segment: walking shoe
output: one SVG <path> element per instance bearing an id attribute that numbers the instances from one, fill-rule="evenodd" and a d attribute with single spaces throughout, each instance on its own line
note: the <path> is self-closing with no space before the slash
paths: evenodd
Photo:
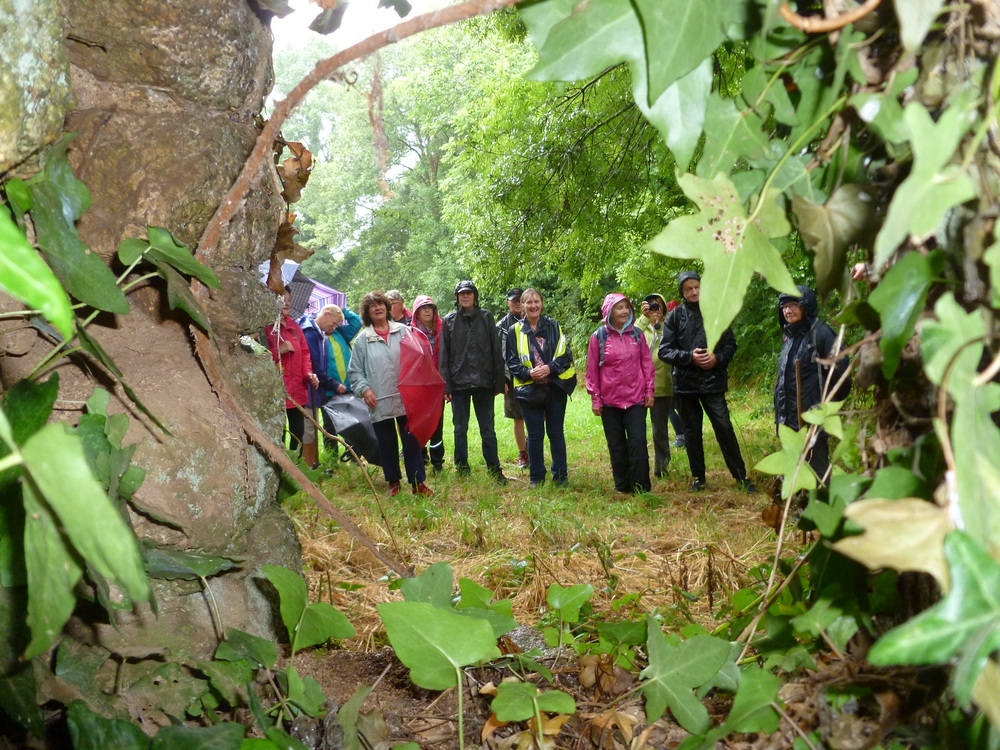
<path id="1" fill-rule="evenodd" d="M 413 489 L 413 494 L 424 496 L 430 496 L 434 494 L 433 491 L 422 482 L 420 482 Z"/>
<path id="2" fill-rule="evenodd" d="M 432 467 L 432 474 L 436 475 L 441 473 L 443 469 L 443 464 L 434 464 Z"/>
<path id="3" fill-rule="evenodd" d="M 520 451 L 518 457 L 518 469 L 524 470 L 529 468 L 529 461 L 527 451 Z"/>
<path id="4" fill-rule="evenodd" d="M 691 493 L 696 493 L 707 489 L 707 485 L 705 480 L 696 478 L 690 486 L 688 491 Z"/>
<path id="5" fill-rule="evenodd" d="M 670 443 L 671 447 L 679 449 L 684 449 L 686 446 L 686 441 L 685 437 L 681 436 L 677 436 L 671 444 Z"/>
<path id="6" fill-rule="evenodd" d="M 399 494 L 402 485 L 398 482 L 392 482 L 389 484 L 388 495 L 391 496 L 395 496 Z"/>
<path id="7" fill-rule="evenodd" d="M 754 484 L 748 479 L 737 480 L 737 487 L 744 492 L 749 495 L 754 495 L 758 493 L 758 491 Z"/>
<path id="8" fill-rule="evenodd" d="M 491 476 L 498 485 L 503 486 L 508 486 L 508 480 L 501 471 L 494 472 L 496 473 L 491 472 Z"/>

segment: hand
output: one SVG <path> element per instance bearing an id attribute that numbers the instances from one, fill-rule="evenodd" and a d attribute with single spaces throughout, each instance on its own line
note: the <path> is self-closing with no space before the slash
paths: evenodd
<path id="1" fill-rule="evenodd" d="M 646 396 L 644 402 L 645 408 L 652 408 L 654 405 L 654 396 Z"/>
<path id="2" fill-rule="evenodd" d="M 346 386 L 342 384 L 338 384 L 337 387 L 336 392 L 339 394 L 343 394 L 347 392 L 347 390 Z"/>
<path id="3" fill-rule="evenodd" d="M 450 403 L 452 400 L 452 396 L 449 392 L 444 395 L 445 402 Z"/>
<path id="4" fill-rule="evenodd" d="M 649 319 L 649 305 L 648 301 L 643 300 L 641 304 L 641 314 Z"/>
<path id="5" fill-rule="evenodd" d="M 366 405 L 370 408 L 374 409 L 377 405 L 377 399 L 374 393 L 373 389 L 369 388 L 363 395 L 363 399 Z"/>
<path id="6" fill-rule="evenodd" d="M 541 380 L 550 376 L 551 371 L 549 365 L 540 365 L 535 367 L 530 371 L 530 375 L 533 380 Z"/>
<path id="7" fill-rule="evenodd" d="M 602 407 L 600 406 L 595 406 L 597 407 L 592 407 L 592 410 L 595 416 L 601 416 L 602 414 Z"/>
<path id="8" fill-rule="evenodd" d="M 695 349 L 692 353 L 692 359 L 695 365 L 702 369 L 711 369 L 715 366 L 717 359 L 715 354 L 702 349 Z"/>
<path id="9" fill-rule="evenodd" d="M 868 274 L 868 268 L 867 264 L 862 262 L 863 263 L 858 263 L 853 266 L 850 273 L 852 280 L 863 280 L 867 278 Z"/>
<path id="10" fill-rule="evenodd" d="M 308 378 L 310 384 L 314 387 L 319 387 L 319 380 L 317 375 L 313 373 L 309 373 Z"/>
<path id="11" fill-rule="evenodd" d="M 278 351 L 279 355 L 289 353 L 293 353 L 295 350 L 293 345 L 290 341 L 284 340 L 279 343 Z"/>
<path id="12" fill-rule="evenodd" d="M 505 396 L 509 394 L 509 386 L 505 383 L 503 392 Z"/>

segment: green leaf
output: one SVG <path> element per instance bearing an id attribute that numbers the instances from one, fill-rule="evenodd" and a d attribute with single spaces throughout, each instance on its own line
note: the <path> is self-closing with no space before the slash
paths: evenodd
<path id="1" fill-rule="evenodd" d="M 315 679 L 308 675 L 304 681 L 292 665 L 285 670 L 285 676 L 288 688 L 287 693 L 288 700 L 298 707 L 309 716 L 314 717 L 319 713 L 326 698 Z"/>
<path id="2" fill-rule="evenodd" d="M 344 615 L 328 603 L 318 602 L 308 606 L 305 610 L 295 638 L 296 651 L 323 643 L 332 638 L 343 639 L 354 637 L 356 633 L 353 627 Z"/>
<path id="3" fill-rule="evenodd" d="M 961 401 L 971 394 L 974 380 L 978 373 L 978 366 L 982 357 L 984 344 L 980 341 L 986 334 L 986 324 L 978 309 L 968 313 L 958 304 L 952 291 L 940 296 L 934 307 L 936 319 L 927 318 L 920 323 L 921 352 L 924 363 L 924 371 L 933 384 L 940 385 L 949 366 L 951 370 L 948 385 L 949 394 L 957 401 Z"/>
<path id="4" fill-rule="evenodd" d="M 832 195 L 825 205 L 820 206 L 805 198 L 797 195 L 793 198 L 792 207 L 797 219 L 798 228 L 807 246 L 815 255 L 813 262 L 819 294 L 824 298 L 832 291 L 840 286 L 844 276 L 847 249 L 870 230 L 875 214 L 875 200 L 873 192 L 864 186 L 853 184 L 844 184 Z"/>
<path id="5" fill-rule="evenodd" d="M 540 711 L 552 714 L 560 714 L 569 715 L 576 713 L 576 707 L 575 700 L 568 694 L 559 690 L 550 690 L 538 694 L 536 701 Z"/>
<path id="6" fill-rule="evenodd" d="M 4 438 L 4 443 L 0 443 L 0 458 L 10 454 L 10 449 L 5 443 L 9 440 L 18 445 L 24 443 L 47 423 L 58 395 L 59 387 L 59 373 L 54 373 L 47 381 L 42 382 L 24 379 L 16 381 L 5 394 L 0 406 L 10 426 L 10 434 Z"/>
<path id="7" fill-rule="evenodd" d="M 894 193 L 882 228 L 875 241 L 874 265 L 876 269 L 881 269 L 900 245 L 911 235 L 921 240 L 935 230 L 948 209 L 975 197 L 975 189 L 971 179 L 958 165 L 948 163 L 972 121 L 969 97 L 955 97 L 960 101 L 950 107 L 934 122 L 923 105 L 917 101 L 911 101 L 904 110 L 904 120 L 910 132 L 914 161 L 910 173 Z"/>
<path id="8" fill-rule="evenodd" d="M 82 700 L 75 700 L 68 707 L 66 713 L 67 722 L 74 750 L 145 750 L 150 747 L 150 739 L 137 724 L 115 719 L 106 719 L 92 712 Z"/>
<path id="9" fill-rule="evenodd" d="M 344 732 L 344 750 L 361 750 L 361 745 L 358 735 L 357 723 L 359 714 L 367 697 L 371 691 L 372 687 L 360 686 L 354 693 L 348 701 L 342 705 L 337 715 L 337 719 Z"/>
<path id="10" fill-rule="evenodd" d="M 148 581 L 143 570 L 138 541 L 90 471 L 79 438 L 60 424 L 49 424 L 33 436 L 21 449 L 25 469 L 34 485 L 55 512 L 76 551 L 102 575 L 115 580 L 133 601 L 148 601 L 151 595 Z"/>
<path id="11" fill-rule="evenodd" d="M 874 479 L 866 493 L 866 498 L 873 498 L 895 500 L 911 497 L 921 497 L 929 498 L 930 493 L 925 482 L 918 477 L 908 468 L 898 465 L 891 465 L 876 471 Z"/>
<path id="12" fill-rule="evenodd" d="M 91 415 L 98 415 L 107 417 L 107 411 L 110 401 L 110 393 L 104 388 L 97 386 L 86 401 L 87 413 Z"/>
<path id="13" fill-rule="evenodd" d="M 28 243 L 25 237 L 10 218 L 6 211 L 0 210 L 0 289 L 26 304 L 29 308 L 41 311 L 49 322 L 58 329 L 64 339 L 72 339 L 74 328 L 74 318 L 69 299 L 58 279 L 37 253 Z"/>
<path id="14" fill-rule="evenodd" d="M 462 577 L 459 581 L 460 599 L 456 606 L 458 609 L 469 608 L 489 609 L 493 594 L 490 590 L 480 585 L 471 579 Z M 407 595 L 404 589 L 404 597 Z"/>
<path id="15" fill-rule="evenodd" d="M 309 29 L 317 33 L 325 35 L 332 33 L 339 28 L 344 14 L 348 6 L 348 2 L 340 2 L 336 7 L 324 9 L 309 25 Z"/>
<path id="16" fill-rule="evenodd" d="M 936 18 L 939 14 L 944 4 L 944 0 L 895 0 L 896 14 L 899 22 L 901 38 L 905 49 L 909 52 L 914 52 L 918 50 Z"/>
<path id="17" fill-rule="evenodd" d="M 453 582 L 453 574 L 451 566 L 446 562 L 438 562 L 429 567 L 419 575 L 412 578 L 403 579 L 400 588 L 406 601 L 431 603 L 435 606 L 446 609 L 452 609 L 451 603 Z"/>
<path id="18" fill-rule="evenodd" d="M 730 651 L 730 643 L 710 636 L 698 636 L 674 646 L 668 644 L 656 619 L 647 615 L 648 640 L 647 645 L 649 664 L 639 675 L 643 679 L 642 690 L 646 698 L 646 711 L 647 723 L 651 724 L 661 716 L 666 708 L 670 708 L 675 718 L 682 727 L 693 734 L 705 733 L 710 726 L 707 710 L 695 697 L 692 690 L 713 678 L 726 662 Z"/>
<path id="19" fill-rule="evenodd" d="M 213 687 L 231 707 L 246 705 L 247 696 L 245 692 L 245 686 L 253 680 L 254 663 L 248 659 L 208 661 L 197 662 L 196 668 L 208 677 Z"/>
<path id="20" fill-rule="evenodd" d="M 725 725 L 729 732 L 757 732 L 770 734 L 777 731 L 781 718 L 771 705 L 778 700 L 778 693 L 781 683 L 778 677 L 752 664 L 741 676 L 739 687 Z"/>
<path id="21" fill-rule="evenodd" d="M 773 113 L 776 120 L 784 125 L 799 125 L 799 120 L 782 78 L 762 65 L 757 65 L 749 69 L 744 75 L 741 94 L 745 103 L 765 118 L 768 114 Z"/>
<path id="22" fill-rule="evenodd" d="M 37 702 L 37 692 L 33 663 L 20 661 L 19 657 L 32 636 L 25 622 L 29 594 L 25 587 L 7 588 L 0 586 L 0 708 L 39 739 L 43 737 L 45 729 L 45 718 Z"/>
<path id="23" fill-rule="evenodd" d="M 27 571 L 25 566 L 24 543 L 24 529 L 25 519 L 24 506 L 20 499 L 20 493 L 13 485 L 10 490 L 10 502 L 0 495 L 0 586 L 7 588 L 27 585 Z"/>
<path id="24" fill-rule="evenodd" d="M 309 746 L 294 738 L 289 735 L 283 730 L 275 726 L 265 730 L 265 734 L 268 740 L 279 750 L 310 750 Z"/>
<path id="25" fill-rule="evenodd" d="M 845 502 L 839 498 L 832 498 L 829 503 L 824 502 L 817 497 L 812 497 L 802 514 L 802 518 L 812 521 L 824 537 L 833 537 L 836 533 L 840 526 L 846 506 Z"/>
<path id="26" fill-rule="evenodd" d="M 26 650 L 24 657 L 27 661 L 44 652 L 55 642 L 73 611 L 76 601 L 73 591 L 82 574 L 82 569 L 63 538 L 56 520 L 50 508 L 36 496 L 34 487 L 28 483 L 23 488 L 23 499 L 26 516 L 24 546 L 29 596 L 27 621 L 32 633 L 32 639 Z"/>
<path id="27" fill-rule="evenodd" d="M 240 746 L 240 750 L 280 750 L 279 746 L 267 738 L 251 738 L 243 740 Z"/>
<path id="28" fill-rule="evenodd" d="M 657 128 L 673 155 L 678 169 L 686 171 L 696 150 L 704 125 L 713 76 L 712 58 L 708 58 L 690 72 L 667 88 L 650 107 L 645 94 L 645 80 L 632 67 L 633 83 L 633 94 L 636 102 L 646 119 Z"/>
<path id="29" fill-rule="evenodd" d="M 647 640 L 647 627 L 645 621 L 622 621 L 620 622 L 598 622 L 596 626 L 598 634 L 602 637 L 615 644 L 630 646 L 640 645 Z"/>
<path id="30" fill-rule="evenodd" d="M 167 296 L 170 309 L 180 309 L 187 313 L 194 321 L 198 325 L 207 332 L 211 332 L 209 320 L 202 307 L 195 297 L 187 280 L 183 277 L 170 265 L 158 259 L 151 258 L 159 273 L 165 280 L 167 284 Z"/>
<path id="31" fill-rule="evenodd" d="M 149 257 L 165 262 L 181 273 L 189 276 L 193 276 L 209 287 L 219 289 L 220 285 L 218 278 L 212 270 L 195 259 L 186 245 L 178 242 L 168 230 L 160 227 L 148 226 L 147 231 L 149 243 Z M 121 253 L 121 245 L 118 252 Z"/>
<path id="32" fill-rule="evenodd" d="M 890 378 L 895 374 L 903 348 L 914 332 L 917 318 L 924 307 L 928 291 L 936 273 L 929 259 L 918 252 L 909 252 L 904 255 L 888 272 L 869 297 L 869 304 L 879 312 L 882 323 L 882 333 L 879 345 L 884 357 L 882 369 L 885 377 Z"/>
<path id="33" fill-rule="evenodd" d="M 843 609 L 835 604 L 841 596 L 840 588 L 837 584 L 825 590 L 805 614 L 792 618 L 791 623 L 796 633 L 806 633 L 814 639 L 820 637 L 821 633 L 843 614 Z"/>
<path id="34" fill-rule="evenodd" d="M 150 577 L 167 580 L 196 580 L 200 577 L 207 578 L 237 567 L 237 563 L 230 558 L 206 555 L 150 546 L 144 550 L 144 568 Z"/>
<path id="35" fill-rule="evenodd" d="M 554 583 L 548 587 L 546 602 L 553 609 L 559 611 L 561 621 L 572 623 L 578 621 L 580 607 L 591 598 L 594 592 L 594 587 L 589 584 L 579 584 L 566 588 Z"/>
<path id="36" fill-rule="evenodd" d="M 442 690 L 457 684 L 457 668 L 496 658 L 500 653 L 491 627 L 486 622 L 469 619 L 427 603 L 417 602 L 391 602 L 377 606 L 391 644 L 401 662 L 410 669 L 411 680 L 418 685 L 430 689 Z"/>
<path id="37" fill-rule="evenodd" d="M 517 682 L 502 682 L 497 687 L 497 693 L 491 704 L 491 709 L 499 721 L 509 722 L 526 721 L 534 716 L 534 703 L 538 688 L 529 683 Z"/>
<path id="38" fill-rule="evenodd" d="M 144 253 L 150 248 L 149 243 L 140 239 L 130 238 L 120 242 L 117 253 L 119 259 L 125 266 L 130 266 L 141 258 Z"/>
<path id="39" fill-rule="evenodd" d="M 210 727 L 191 727 L 180 725 L 173 725 L 160 728 L 152 742 L 149 750 L 239 750 L 241 746 L 246 729 L 242 724 L 226 722 Z"/>
<path id="40" fill-rule="evenodd" d="M 280 566 L 264 565 L 262 570 L 267 578 L 278 591 L 280 602 L 280 614 L 289 636 L 290 641 L 294 639 L 295 631 L 305 609 L 308 605 L 308 591 L 305 583 L 300 575 Z"/>
<path id="41" fill-rule="evenodd" d="M 728 174 L 740 159 L 755 160 L 764 157 L 770 150 L 769 140 L 762 130 L 763 120 L 751 109 L 739 110 L 734 101 L 714 92 L 708 98 L 704 124 L 705 146 L 697 167 L 697 174 L 703 178 L 711 178 L 720 173 Z"/>
<path id="42" fill-rule="evenodd" d="M 886 634 L 873 646 L 868 657 L 871 663 L 877 665 L 900 664 L 941 664 L 969 648 L 972 663 L 967 668 L 967 682 L 962 691 L 967 702 L 972 685 L 984 668 L 991 653 L 1000 647 L 1000 565 L 965 533 L 955 530 L 945 537 L 944 548 L 951 578 L 951 589 L 941 602 Z"/>
<path id="43" fill-rule="evenodd" d="M 824 402 L 817 404 L 802 414 L 803 421 L 809 424 L 820 426 L 829 434 L 839 439 L 843 439 L 843 428 L 841 419 L 838 414 L 843 404 L 843 400 L 833 402 Z"/>
<path id="44" fill-rule="evenodd" d="M 716 0 L 638 0 L 635 4 L 642 22 L 648 66 L 649 102 L 653 103 L 672 85 L 697 67 L 725 40 L 726 17 L 724 13 L 727 3 Z"/>
<path id="45" fill-rule="evenodd" d="M 30 189 L 26 183 L 21 178 L 11 178 L 2 185 L 9 200 L 16 205 L 22 214 L 28 211 L 32 208 L 32 199 Z"/>
<path id="46" fill-rule="evenodd" d="M 215 654 L 215 658 L 228 661 L 236 661 L 242 659 L 246 659 L 268 669 L 273 669 L 277 656 L 277 645 L 271 641 L 233 628 L 227 628 L 226 640 L 221 642 Z"/>
<path id="47" fill-rule="evenodd" d="M 800 489 L 814 490 L 817 485 L 817 477 L 808 463 L 801 459 L 807 435 L 807 430 L 793 430 L 786 425 L 779 425 L 778 429 L 782 450 L 767 456 L 755 466 L 755 470 L 768 474 L 782 476 L 782 485 L 781 496 L 785 500 Z"/>
<path id="48" fill-rule="evenodd" d="M 703 304 L 702 309 L 709 350 L 713 349 L 740 309 L 748 286 L 755 271 L 763 275 L 771 286 L 777 290 L 798 296 L 798 291 L 778 252 L 770 243 L 758 222 L 747 223 L 748 216 L 734 186 L 727 175 L 720 173 L 710 181 L 688 174 L 679 178 L 678 182 L 685 193 L 700 208 L 698 213 L 674 219 L 647 246 L 655 251 L 671 257 L 685 259 L 700 259 L 704 264 L 701 286 Z"/>

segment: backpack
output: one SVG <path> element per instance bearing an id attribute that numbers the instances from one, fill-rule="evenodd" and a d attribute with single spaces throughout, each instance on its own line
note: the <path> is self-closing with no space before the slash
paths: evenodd
<path id="1" fill-rule="evenodd" d="M 852 386 L 852 376 L 849 374 L 839 388 L 832 394 L 832 401 L 844 401 L 848 396 Z M 816 358 L 818 350 L 818 337 L 817 330 L 820 325 L 827 325 L 818 318 L 816 318 L 813 323 L 810 331 L 812 343 L 813 357 Z M 836 385 L 842 374 L 844 369 L 849 363 L 845 361 L 841 362 L 839 356 L 832 367 L 833 373 L 831 381 L 831 385 Z M 816 361 L 820 387 L 822 389 L 825 379 L 823 373 L 823 367 Z"/>
<path id="2" fill-rule="evenodd" d="M 608 334 L 606 325 L 602 324 L 593 335 L 597 337 L 599 345 L 599 360 L 598 364 L 599 368 L 603 367 L 605 356 L 605 344 Z M 628 330 L 634 340 L 638 343 L 643 335 L 634 325 Z"/>

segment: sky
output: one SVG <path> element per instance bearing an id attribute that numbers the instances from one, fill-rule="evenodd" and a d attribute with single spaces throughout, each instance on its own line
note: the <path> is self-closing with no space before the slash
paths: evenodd
<path id="1" fill-rule="evenodd" d="M 369 36 L 436 7 L 452 4 L 449 0 L 410 0 L 413 8 L 405 19 L 401 19 L 392 8 L 377 8 L 378 0 L 349 0 L 340 28 L 326 37 L 337 49 L 345 49 Z M 303 32 L 307 31 L 309 25 L 322 10 L 319 6 L 307 0 L 288 0 L 288 4 L 296 11 L 283 18 L 272 18 L 271 27 L 274 34 L 276 49 L 294 44 Z"/>

